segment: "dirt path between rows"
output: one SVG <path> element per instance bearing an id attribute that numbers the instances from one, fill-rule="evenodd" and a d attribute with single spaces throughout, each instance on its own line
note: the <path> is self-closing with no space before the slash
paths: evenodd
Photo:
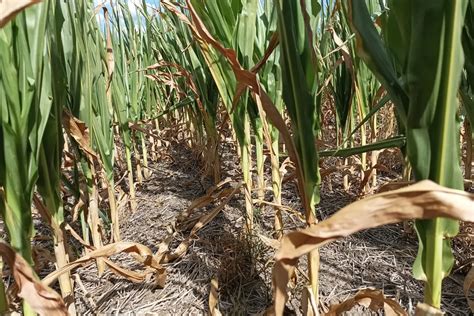
<path id="1" fill-rule="evenodd" d="M 168 279 L 163 289 L 156 288 L 152 282 L 135 284 L 107 273 L 99 279 L 95 266 L 79 269 L 78 273 L 85 289 L 76 286 L 76 300 L 80 314 L 119 314 L 126 313 L 168 315 L 208 315 L 208 301 L 211 278 L 217 277 L 219 284 L 219 309 L 223 314 L 236 315 L 262 314 L 271 303 L 271 273 L 273 250 L 255 238 L 251 238 L 253 247 L 249 247 L 248 238 L 243 235 L 243 196 L 237 193 L 215 219 L 198 232 L 186 254 L 176 261 L 165 265 L 168 273 Z M 381 288 L 387 296 L 398 299 L 407 310 L 413 312 L 417 302 L 423 299 L 423 288 L 421 283 L 413 279 L 411 269 L 416 253 L 416 237 L 403 234 L 401 226 L 391 225 L 357 234 L 321 248 L 321 303 L 326 307 L 352 296 L 361 288 Z M 184 145 L 174 144 L 158 162 L 151 165 L 152 177 L 137 187 L 138 209 L 136 213 L 127 215 L 122 219 L 121 230 L 123 239 L 144 244 L 154 251 L 167 234 L 167 225 L 175 220 L 176 216 L 190 205 L 193 200 L 203 195 L 212 184 L 206 179 L 201 179 L 201 168 L 194 156 Z M 469 315 L 467 303 L 462 293 L 463 273 L 458 273 L 446 279 L 443 290 L 443 309 L 450 315 Z M 331 191 L 327 181 L 322 184 L 322 198 L 318 210 L 323 218 L 328 216 L 355 199 L 355 195 L 345 192 L 333 182 Z M 263 206 L 256 209 L 256 231 L 266 236 L 272 236 L 273 211 L 271 207 Z M 235 155 L 230 148 L 221 159 L 226 162 L 224 173 L 235 181 L 239 181 L 238 166 Z M 288 314 L 299 314 L 301 289 L 305 276 L 299 274 L 299 285 L 291 292 Z M 284 185 L 283 204 L 301 210 L 294 184 L 289 183 Z M 292 217 L 285 215 L 285 222 L 289 230 L 303 225 Z M 189 233 L 188 229 L 177 235 L 170 248 L 176 247 Z M 133 260 L 120 256 L 118 263 L 129 268 L 136 267 Z M 373 315 L 360 307 L 353 315 Z M 460 246 L 454 249 L 462 258 L 467 250 Z M 204 213 L 213 209 L 211 205 L 198 211 Z M 304 260 L 301 264 L 301 272 L 306 270 Z"/>

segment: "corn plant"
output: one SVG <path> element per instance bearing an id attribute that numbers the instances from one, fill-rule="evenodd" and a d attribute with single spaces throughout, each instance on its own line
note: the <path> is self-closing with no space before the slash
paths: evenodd
<path id="1" fill-rule="evenodd" d="M 64 223 L 64 210 L 63 201 L 61 195 L 61 169 L 63 145 L 62 118 L 63 107 L 67 102 L 67 85 L 66 62 L 62 40 L 62 34 L 64 23 L 64 19 L 61 3 L 51 4 L 50 13 L 53 18 L 48 19 L 48 39 L 47 52 L 51 69 L 51 89 L 52 103 L 49 116 L 44 133 L 44 137 L 45 141 L 42 142 L 39 154 L 38 176 L 37 188 L 44 201 L 44 205 L 50 217 L 48 220 L 53 230 L 54 250 L 58 268 L 62 268 L 70 261 L 66 250 L 67 245 L 62 227 Z M 74 300 L 73 295 L 73 288 L 70 273 L 66 273 L 60 276 L 59 281 L 60 286 L 63 297 Z M 75 309 L 74 304 L 70 304 L 69 311 L 71 314 L 75 314 Z"/>
<path id="2" fill-rule="evenodd" d="M 383 84 L 397 107 L 398 116 L 407 138 L 407 154 L 417 180 L 430 179 L 442 185 L 462 190 L 463 186 L 459 163 L 459 147 L 456 122 L 457 101 L 456 97 L 463 67 L 463 52 L 461 42 L 461 36 L 467 1 L 430 1 L 388 1 L 389 10 L 385 12 L 382 20 L 381 35 L 376 29 L 363 1 L 348 1 L 345 9 L 352 28 L 356 34 L 358 54 Z M 419 249 L 414 268 L 414 276 L 425 281 L 425 302 L 439 309 L 441 301 L 441 281 L 449 272 L 453 264 L 449 238 L 457 234 L 458 222 L 442 218 L 416 221 L 416 227 L 419 239 Z M 419 23 L 427 20 L 428 16 L 430 23 Z"/>
<path id="3" fill-rule="evenodd" d="M 19 252 L 29 264 L 33 265 L 31 242 L 33 230 L 31 209 L 32 199 L 36 184 L 47 206 L 54 234 L 55 252 L 59 267 L 67 263 L 63 234 L 60 227 L 64 221 L 62 201 L 60 195 L 60 176 L 59 169 L 61 158 L 61 144 L 62 134 L 60 126 L 62 108 L 65 102 L 65 84 L 63 51 L 60 38 L 63 19 L 60 6 L 47 1 L 18 15 L 16 19 L 0 30 L 0 62 L 2 69 L 0 76 L 1 123 L 0 142 L 2 148 L 0 156 L 0 184 L 3 188 L 1 199 L 2 213 L 13 249 Z M 61 288 L 64 295 L 72 295 L 72 288 L 69 277 L 65 276 L 61 280 Z M 24 307 L 25 316 L 34 314 L 25 302 Z"/>
<path id="4" fill-rule="evenodd" d="M 318 166 L 318 153 L 315 140 L 319 126 L 318 105 L 318 98 L 317 93 L 320 82 L 318 65 L 320 61 L 316 60 L 316 54 L 314 44 L 315 19 L 319 12 L 320 7 L 316 1 L 299 2 L 283 1 L 277 1 L 278 27 L 280 36 L 281 54 L 280 62 L 282 71 L 283 85 L 283 98 L 293 126 L 295 143 L 304 181 L 301 185 L 303 189 L 302 195 L 307 224 L 311 226 L 317 222 L 315 211 L 315 206 L 319 201 L 319 184 L 320 180 Z M 308 256 L 308 267 L 312 293 L 317 301 L 318 291 L 319 251 L 313 251 Z"/>
<path id="5" fill-rule="evenodd" d="M 76 195 L 79 200 L 81 195 L 87 201 L 80 211 L 80 217 L 82 229 L 82 236 L 85 242 L 100 248 L 103 244 L 100 220 L 102 211 L 99 207 L 100 174 L 104 171 L 104 181 L 109 188 L 113 188 L 114 148 L 112 128 L 112 112 L 107 96 L 107 73 L 105 59 L 105 44 L 98 28 L 97 21 L 94 17 L 92 3 L 83 2 L 79 3 L 68 3 L 66 8 L 68 19 L 68 27 L 64 32 L 64 37 L 72 44 L 66 47 L 65 53 L 68 59 L 67 75 L 71 92 L 68 104 L 68 109 L 73 116 L 84 122 L 89 129 L 85 140 L 97 153 L 97 157 L 92 157 L 76 145 L 75 153 L 76 161 L 79 165 L 78 174 L 82 175 L 76 179 Z M 109 189 L 108 194 L 112 223 L 112 233 L 114 240 L 119 240 L 117 213 L 116 215 L 114 191 Z M 105 267 L 102 261 L 98 260 L 100 273 L 104 271 Z M 75 21 L 87 21 L 87 23 L 80 23 Z"/>
<path id="6" fill-rule="evenodd" d="M 259 116 L 261 128 L 258 136 L 260 142 L 264 142 L 264 138 L 269 138 L 266 142 L 270 155 L 273 201 L 277 205 L 281 205 L 282 179 L 280 171 L 280 163 L 279 159 L 280 155 L 279 136 L 279 130 L 267 120 L 264 113 L 259 109 Z M 265 88 L 272 102 L 277 110 L 281 113 L 283 108 L 281 69 L 279 62 L 280 56 L 280 50 L 276 49 L 267 60 L 259 74 L 259 78 L 262 84 Z M 269 2 L 265 2 L 263 6 L 259 6 L 257 23 L 256 56 L 257 60 L 264 58 L 265 50 L 270 45 L 272 36 L 277 33 L 277 12 L 276 7 Z M 280 207 L 275 207 L 275 217 L 274 221 L 275 235 L 277 238 L 281 238 L 283 231 L 283 221 Z M 259 189 L 265 185 L 259 176 L 260 181 L 259 185 Z M 269 135 L 265 136 L 265 125 L 268 131 Z M 257 161 L 257 166 L 263 167 Z M 256 150 L 257 156 L 260 150 Z M 259 174 L 263 171 L 259 169 Z"/>

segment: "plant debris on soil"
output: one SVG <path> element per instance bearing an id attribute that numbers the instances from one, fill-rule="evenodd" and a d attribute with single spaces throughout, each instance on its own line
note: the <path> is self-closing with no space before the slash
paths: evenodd
<path id="1" fill-rule="evenodd" d="M 241 193 L 234 196 L 214 220 L 205 226 L 193 237 L 189 248 L 183 257 L 165 265 L 168 277 L 165 287 L 159 290 L 152 281 L 138 284 L 119 278 L 109 272 L 99 278 L 94 264 L 75 272 L 77 309 L 80 314 L 119 314 L 126 313 L 170 315 L 200 315 L 209 313 L 209 296 L 211 279 L 216 278 L 218 282 L 218 309 L 225 315 L 247 315 L 262 314 L 271 305 L 272 297 L 271 276 L 275 249 L 265 244 L 259 236 L 272 237 L 274 209 L 267 205 L 255 206 L 255 235 L 247 236 L 244 232 L 244 199 Z M 321 248 L 320 289 L 320 302 L 323 309 L 345 300 L 364 288 L 382 289 L 386 296 L 395 299 L 412 315 L 417 302 L 423 301 L 423 283 L 413 278 L 411 270 L 417 251 L 417 238 L 413 232 L 404 232 L 402 224 L 386 226 L 362 232 L 330 244 Z M 173 144 L 161 158 L 149 166 L 152 176 L 137 187 L 138 210 L 134 213 L 126 213 L 121 220 L 121 231 L 123 240 L 141 243 L 156 252 L 160 243 L 168 234 L 170 224 L 176 221 L 176 217 L 196 199 L 204 195 L 213 184 L 207 178 L 203 178 L 201 165 L 195 154 L 182 144 Z M 462 291 L 462 283 L 467 272 L 467 263 L 472 261 L 472 227 L 466 224 L 454 244 L 454 250 L 457 261 L 453 272 L 443 283 L 442 309 L 449 315 L 469 315 L 469 309 Z M 356 177 L 351 179 L 352 187 L 347 193 L 336 183 L 342 183 L 341 175 L 334 174 L 323 179 L 318 215 L 324 219 L 359 197 Z M 297 285 L 291 291 L 287 309 L 287 315 L 300 315 L 300 300 L 302 287 L 306 282 L 306 260 L 300 260 Z M 288 181 L 283 188 L 283 205 L 296 210 L 302 210 L 295 184 Z M 223 144 L 224 177 L 229 176 L 238 181 L 238 175 L 234 174 L 238 162 L 229 145 Z M 284 213 L 285 231 L 290 231 L 304 226 L 303 222 L 290 213 Z M 173 249 L 190 234 L 189 229 L 177 234 L 169 247 Z M 373 312 L 361 307 L 353 309 L 348 315 L 373 315 Z M 119 264 L 133 269 L 135 262 L 125 256 L 119 256 Z M 379 183 L 390 181 L 390 175 L 379 174 Z M 196 211 L 202 214 L 211 209 L 210 205 Z M 329 158 L 325 163 L 336 163 Z"/>

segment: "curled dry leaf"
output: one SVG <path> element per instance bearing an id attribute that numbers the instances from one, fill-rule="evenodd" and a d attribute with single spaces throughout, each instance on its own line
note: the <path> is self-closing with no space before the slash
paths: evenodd
<path id="1" fill-rule="evenodd" d="M 166 279 L 166 270 L 154 259 L 152 251 L 147 247 L 138 243 L 128 242 L 117 242 L 105 246 L 99 249 L 92 251 L 86 255 L 64 266 L 60 269 L 51 273 L 42 280 L 44 284 L 49 285 L 54 281 L 62 274 L 72 270 L 77 267 L 86 265 L 91 263 L 98 258 L 106 258 L 121 253 L 129 253 L 133 255 L 136 260 L 146 266 L 147 270 L 144 272 L 139 272 L 127 270 L 121 267 L 107 259 L 104 259 L 105 264 L 110 268 L 112 272 L 133 282 L 143 282 L 151 273 L 155 273 L 155 281 L 158 287 L 164 287 Z"/>
<path id="2" fill-rule="evenodd" d="M 268 247 L 275 249 L 279 249 L 280 245 L 280 241 L 272 238 L 270 238 L 262 234 L 257 234 L 257 235 L 262 242 Z"/>
<path id="3" fill-rule="evenodd" d="M 205 195 L 201 196 L 196 199 L 192 201 L 191 205 L 184 211 L 180 213 L 177 217 L 177 222 L 182 222 L 189 218 L 195 209 L 204 207 L 222 196 L 222 190 L 216 194 L 213 194 L 223 186 L 231 181 L 231 178 L 227 178 L 214 186 L 210 187 Z"/>
<path id="4" fill-rule="evenodd" d="M 0 0 L 0 29 L 4 26 L 11 20 L 20 12 L 30 6 L 37 3 L 41 2 L 41 0 Z"/>
<path id="5" fill-rule="evenodd" d="M 99 157 L 97 155 L 90 145 L 90 141 L 88 129 L 85 123 L 76 118 L 68 111 L 64 109 L 62 119 L 63 126 L 67 133 L 74 138 L 74 139 L 88 157 L 90 161 Z"/>
<path id="6" fill-rule="evenodd" d="M 392 182 L 389 182 L 384 184 L 378 189 L 378 193 L 388 192 L 391 191 L 399 189 L 414 184 L 414 181 L 396 181 Z"/>
<path id="7" fill-rule="evenodd" d="M 200 197 L 194 200 L 189 207 L 178 215 L 175 222 L 171 224 L 168 236 L 160 243 L 154 257 L 159 263 L 166 263 L 175 260 L 185 254 L 190 244 L 191 239 L 195 233 L 214 218 L 223 208 L 228 202 L 231 197 L 237 192 L 237 188 L 224 189 L 219 191 L 218 189 L 231 181 L 231 178 L 227 178 L 214 186 L 208 189 L 206 195 Z M 189 218 L 195 209 L 204 207 L 224 197 L 226 198 L 226 200 L 208 213 L 200 216 L 194 220 Z M 191 229 L 191 234 L 183 241 L 179 244 L 173 252 L 170 252 L 169 246 L 179 231 L 180 232 Z"/>
<path id="8" fill-rule="evenodd" d="M 474 294 L 474 264 L 466 276 L 464 283 L 463 288 L 464 293 L 467 300 L 470 308 L 473 313 L 474 313 L 474 299 L 472 299 L 472 298 Z"/>
<path id="9" fill-rule="evenodd" d="M 218 306 L 218 281 L 217 277 L 213 277 L 211 280 L 210 292 L 209 299 L 209 307 L 210 315 L 213 316 L 220 316 L 222 315 L 217 306 Z"/>
<path id="10" fill-rule="evenodd" d="M 209 212 L 201 216 L 197 222 L 196 222 L 187 238 L 179 244 L 177 248 L 172 252 L 163 251 L 155 255 L 156 260 L 161 263 L 168 263 L 173 261 L 179 258 L 184 255 L 187 251 L 191 243 L 193 236 L 201 229 L 215 218 L 224 208 L 229 202 L 232 197 L 239 191 L 242 186 L 240 183 L 238 186 L 231 188 L 225 189 L 217 195 L 220 198 L 226 197 L 222 202 Z M 160 244 L 160 248 L 167 249 L 165 244 L 162 248 Z M 169 241 L 165 240 L 162 244 Z"/>
<path id="11" fill-rule="evenodd" d="M 415 316 L 443 316 L 444 314 L 442 311 L 434 307 L 424 303 L 418 303 L 415 312 Z"/>
<path id="12" fill-rule="evenodd" d="M 295 217 L 303 222 L 305 222 L 305 219 L 303 215 L 298 211 L 288 206 L 263 200 L 258 199 L 254 199 L 253 202 L 254 203 L 265 204 L 286 212 L 291 215 L 295 216 Z"/>
<path id="13" fill-rule="evenodd" d="M 208 114 L 203 105 L 200 99 L 200 95 L 191 73 L 179 64 L 167 62 L 161 59 L 159 62 L 149 66 L 145 69 L 150 70 L 154 70 L 162 68 L 173 68 L 179 70 L 173 74 L 175 77 L 181 77 L 185 78 L 187 85 L 191 90 L 194 94 L 195 101 L 199 109 L 203 115 L 205 119 L 209 119 Z M 161 81 L 161 77 L 172 74 L 170 71 L 170 73 L 164 72 L 160 72 L 161 76 L 159 77 L 153 76 L 152 75 L 152 79 L 159 81 Z M 175 80 L 170 80 L 172 85 L 174 85 Z M 176 89 L 179 89 L 178 85 Z"/>
<path id="14" fill-rule="evenodd" d="M 273 272 L 274 300 L 273 312 L 278 315 L 282 315 L 287 297 L 287 284 L 295 268 L 299 257 L 336 239 L 347 236 L 362 230 L 412 219 L 429 219 L 437 217 L 444 217 L 467 221 L 474 222 L 474 195 L 463 191 L 445 188 L 429 180 L 425 180 L 413 185 L 394 191 L 378 194 L 355 202 L 345 207 L 329 218 L 313 226 L 303 230 L 287 234 L 281 241 L 281 246 L 275 257 L 276 261 Z"/>
<path id="15" fill-rule="evenodd" d="M 363 195 L 363 191 L 366 185 L 367 185 L 373 174 L 374 170 L 381 171 L 392 175 L 396 177 L 399 175 L 397 173 L 392 171 L 384 165 L 378 163 L 373 166 L 372 166 L 368 169 L 363 171 L 364 176 L 362 181 L 360 185 L 359 184 L 359 189 Z"/>
<path id="16" fill-rule="evenodd" d="M 391 316 L 395 316 L 408 315 L 400 305 L 395 301 L 391 299 L 384 296 L 383 292 L 379 290 L 369 289 L 365 289 L 358 292 L 355 296 L 350 298 L 339 304 L 333 305 L 330 309 L 324 316 L 333 316 L 340 315 L 345 312 L 350 311 L 356 304 L 362 305 L 369 308 L 375 312 L 382 310 L 384 311 L 384 315 Z"/>
<path id="17" fill-rule="evenodd" d="M 15 252 L 7 243 L 0 242 L 0 253 L 4 260 L 10 267 L 14 278 L 19 290 L 18 296 L 22 298 L 30 305 L 33 310 L 41 315 L 51 315 L 56 316 L 63 315 L 67 315 L 67 309 L 60 295 L 38 280 L 37 279 L 32 269 L 22 256 Z"/>

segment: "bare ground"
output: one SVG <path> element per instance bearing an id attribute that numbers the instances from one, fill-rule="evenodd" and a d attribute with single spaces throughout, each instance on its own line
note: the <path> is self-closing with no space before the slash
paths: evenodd
<path id="1" fill-rule="evenodd" d="M 237 194 L 216 218 L 198 232 L 186 254 L 176 261 L 165 265 L 168 273 L 168 278 L 164 289 L 155 288 L 154 283 L 134 284 L 107 273 L 99 279 L 95 265 L 76 270 L 83 285 L 76 287 L 76 303 L 81 314 L 118 314 L 199 315 L 208 314 L 208 302 L 211 278 L 216 277 L 219 282 L 219 309 L 225 315 L 245 315 L 262 314 L 271 303 L 271 272 L 274 250 L 264 245 L 257 236 L 243 235 L 244 215 L 243 194 Z M 402 225 L 390 225 L 356 234 L 348 238 L 331 243 L 321 249 L 321 271 L 320 281 L 321 303 L 324 308 L 344 300 L 363 288 L 373 288 L 382 289 L 386 295 L 399 301 L 411 314 L 417 302 L 423 299 L 423 284 L 413 279 L 411 269 L 417 250 L 415 236 L 404 233 Z M 195 199 L 203 195 L 212 184 L 201 176 L 201 168 L 194 155 L 183 145 L 173 144 L 168 153 L 150 166 L 153 176 L 137 187 L 138 209 L 134 214 L 127 214 L 122 218 L 121 229 L 123 239 L 141 243 L 156 251 L 158 245 L 167 234 L 167 225 Z M 467 304 L 462 292 L 462 283 L 467 269 L 461 265 L 474 257 L 471 239 L 455 241 L 456 262 L 455 273 L 446 279 L 443 286 L 443 308 L 447 315 L 469 315 Z M 323 219 L 356 199 L 357 186 L 348 193 L 336 184 L 341 180 L 338 174 L 323 181 L 320 204 L 317 208 Z M 270 206 L 256 207 L 256 233 L 271 237 L 274 212 Z M 299 301 L 306 263 L 302 260 L 300 264 L 299 285 L 291 291 L 287 314 L 301 314 Z M 225 163 L 224 172 L 237 182 L 239 177 L 237 159 L 231 148 L 225 148 L 222 159 Z M 284 185 L 283 204 L 297 210 L 301 209 L 294 183 L 288 183 Z M 303 225 L 292 215 L 285 214 L 285 229 L 292 230 Z M 373 315 L 368 311 L 359 307 L 348 315 Z M 119 256 L 121 266 L 134 267 L 133 261 Z M 171 245 L 176 245 L 189 234 L 189 230 L 181 233 Z M 205 212 L 210 210 L 210 206 L 200 211 Z M 466 227 L 470 232 L 472 237 L 472 227 Z"/>

